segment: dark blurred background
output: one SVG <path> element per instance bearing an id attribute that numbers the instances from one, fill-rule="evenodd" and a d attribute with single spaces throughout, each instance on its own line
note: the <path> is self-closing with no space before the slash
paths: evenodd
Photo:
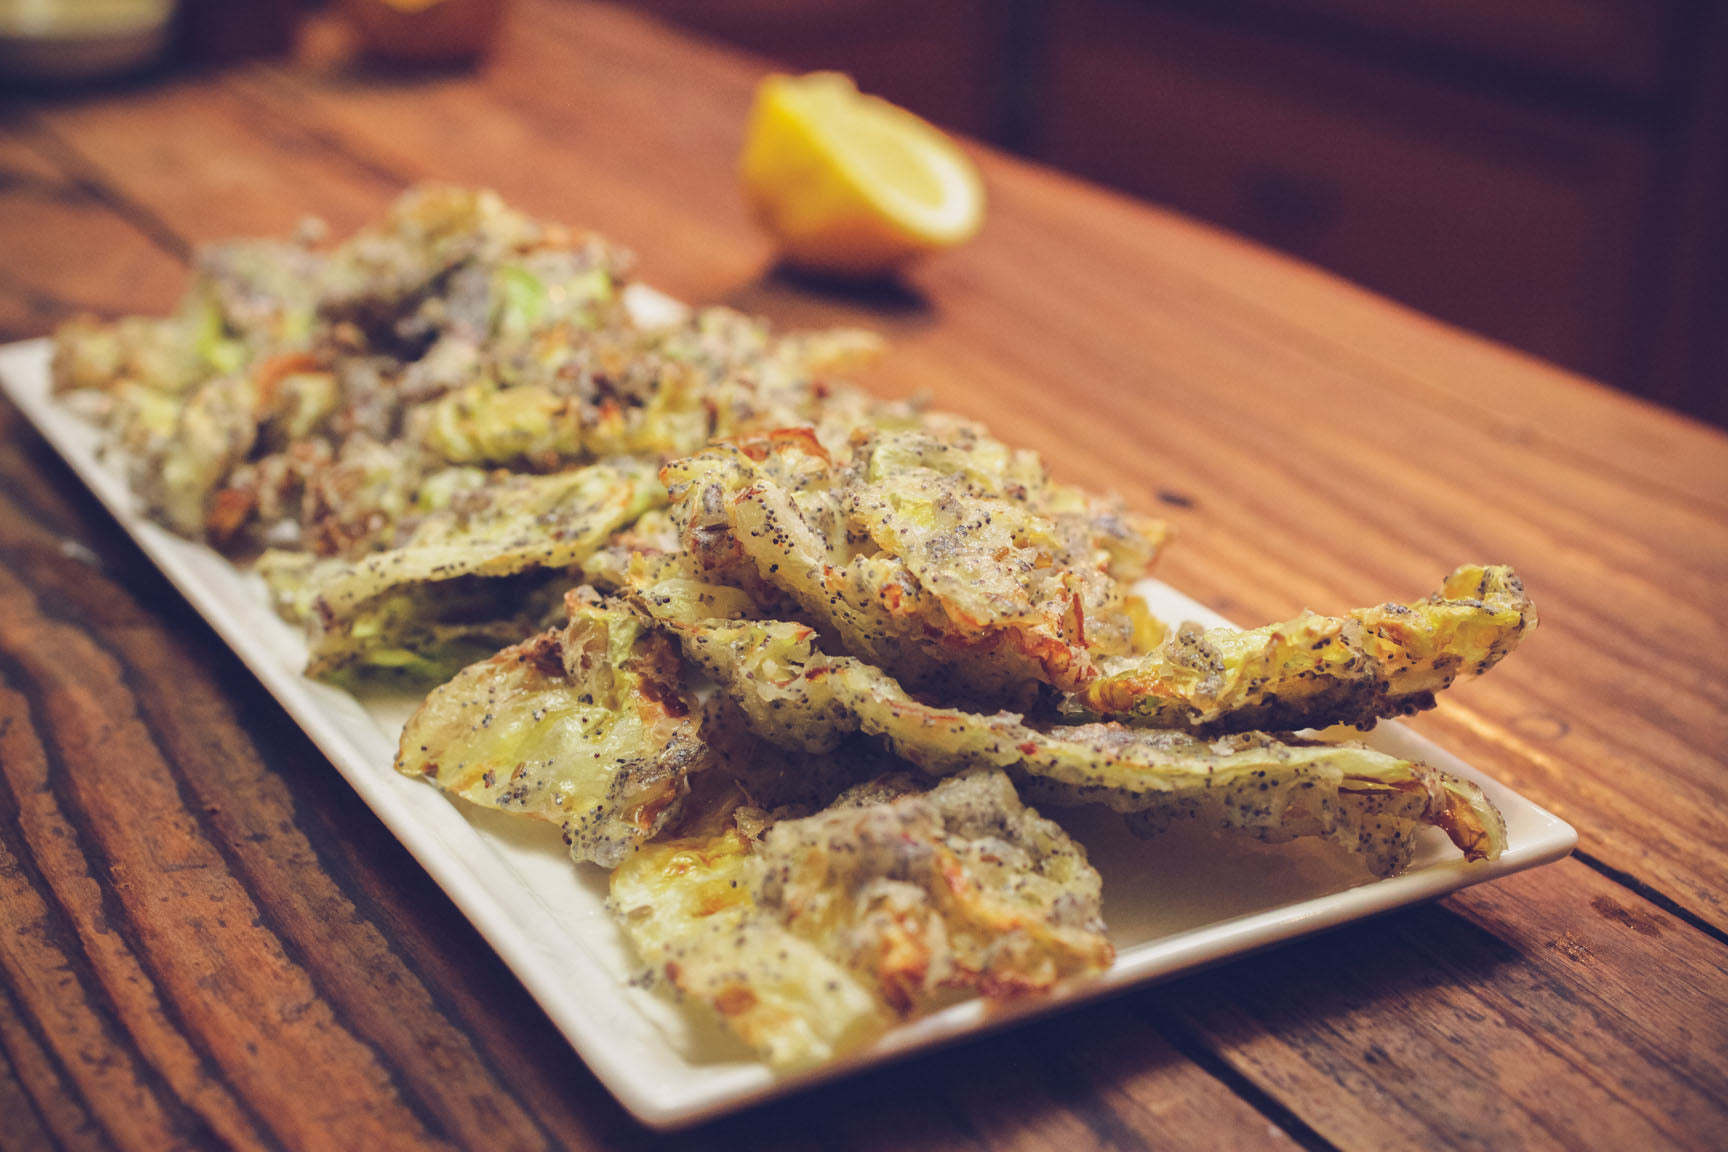
<path id="1" fill-rule="evenodd" d="M 1204 219 L 1314 262 L 1419 309 L 1718 424 L 1728 425 L 1728 0 L 816 0 L 629 0 L 637 8 L 804 70 L 829 67 L 853 73 L 861 85 L 944 125 Z"/>

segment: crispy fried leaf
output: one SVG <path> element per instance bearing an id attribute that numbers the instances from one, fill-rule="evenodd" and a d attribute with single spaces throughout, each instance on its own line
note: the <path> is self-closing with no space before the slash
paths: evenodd
<path id="1" fill-rule="evenodd" d="M 395 765 L 400 772 L 425 778 L 470 802 L 559 823 L 575 858 L 611 867 L 669 822 L 689 788 L 687 776 L 708 766 L 708 753 L 680 681 L 678 659 L 666 636 L 647 630 L 641 617 L 625 605 L 603 602 L 589 590 L 576 590 L 566 599 L 571 621 L 562 629 L 546 632 L 468 668 L 431 693 L 405 727 Z"/>
<path id="2" fill-rule="evenodd" d="M 536 568 L 566 568 L 580 563 L 618 530 L 664 499 L 652 467 L 634 461 L 621 460 L 545 476 L 509 476 L 457 497 L 449 508 L 421 519 L 404 546 L 367 556 L 325 579 L 318 591 L 318 611 L 328 619 L 342 619 L 371 597 L 404 584 L 438 581 L 463 576 L 501 576 Z"/>
<path id="3" fill-rule="evenodd" d="M 818 815 L 775 823 L 755 845 L 738 831 L 648 846 L 613 872 L 613 904 L 638 953 L 677 990 L 711 1005 L 731 1029 L 778 1068 L 823 1061 L 878 1034 L 892 1018 L 927 1010 L 947 991 L 970 990 L 997 997 L 1047 990 L 1062 980 L 1107 967 L 1114 954 L 1100 923 L 1100 881 L 1081 850 L 1058 826 L 1022 805 L 1002 772 L 980 769 L 941 783 L 925 794 L 898 780 L 867 785 Z"/>
<path id="4" fill-rule="evenodd" d="M 881 1035 L 893 1018 L 864 981 L 756 906 L 747 871 L 752 843 L 737 830 L 711 837 L 689 838 L 651 844 L 624 860 L 611 874 L 611 899 L 619 921 L 639 957 L 679 994 L 711 1008 L 737 1036 L 777 1069 L 788 1070 L 819 1064 Z"/>
<path id="5" fill-rule="evenodd" d="M 1000 996 L 1047 990 L 1063 979 L 1108 967 L 1114 953 L 1102 927 L 1100 879 L 1080 847 L 1060 827 L 1022 804 L 1006 775 L 994 769 L 972 769 L 920 794 L 909 780 L 900 788 L 861 787 L 816 816 L 776 823 L 764 834 L 752 874 L 755 898 L 796 932 L 871 981 L 885 1001 L 902 1016 L 926 1009 L 946 989 L 970 989 Z"/>
<path id="6" fill-rule="evenodd" d="M 1334 618 L 1305 613 L 1293 620 L 1252 630 L 1183 628 L 1162 647 L 1133 666 L 1087 684 L 1077 697 L 1080 706 L 1096 715 L 1154 727 L 1228 731 L 1322 727 L 1336 723 L 1369 728 L 1378 718 L 1408 714 L 1434 705 L 1434 695 L 1461 674 L 1481 674 L 1505 656 L 1538 621 L 1517 574 L 1505 566 L 1466 566 L 1453 571 L 1436 594 L 1408 606 L 1391 602 Z"/>
<path id="7" fill-rule="evenodd" d="M 815 437 L 793 431 L 721 446 L 668 467 L 664 475 L 684 528 L 685 545 L 707 579 L 751 589 L 762 581 L 793 599 L 806 617 L 833 631 L 847 652 L 883 667 L 911 688 L 942 684 L 951 692 L 1026 702 L 1042 683 L 1073 689 L 1091 676 L 1094 654 L 1129 652 L 1134 631 L 1126 587 L 1150 562 L 1162 528 L 1150 522 L 1128 524 L 1120 508 L 1051 484 L 1034 456 L 1010 451 L 963 424 L 941 436 L 924 429 L 861 436 L 849 465 L 835 464 Z"/>

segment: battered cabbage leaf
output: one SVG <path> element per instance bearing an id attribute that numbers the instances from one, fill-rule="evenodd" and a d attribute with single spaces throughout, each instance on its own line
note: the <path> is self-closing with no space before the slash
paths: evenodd
<path id="1" fill-rule="evenodd" d="M 211 497 L 233 468 L 247 458 L 257 438 L 262 396 L 258 384 L 249 373 L 215 376 L 195 388 L 176 411 L 172 434 L 151 443 L 132 469 L 134 486 L 152 513 L 176 532 L 196 538 L 203 537 Z"/>
<path id="2" fill-rule="evenodd" d="M 576 589 L 566 597 L 570 621 L 469 667 L 430 694 L 403 730 L 395 767 L 474 803 L 558 823 L 575 859 L 613 867 L 670 821 L 689 790 L 688 776 L 708 766 L 709 755 L 683 684 L 675 646 L 626 604 L 602 601 L 591 589 Z"/>
<path id="3" fill-rule="evenodd" d="M 259 511 L 255 472 L 264 460 L 279 461 L 301 481 L 330 459 L 329 442 L 309 435 L 328 419 L 340 401 L 338 380 L 309 354 L 296 353 L 261 357 L 239 372 L 210 377 L 169 405 L 160 394 L 132 393 L 133 399 L 150 394 L 149 408 L 138 407 L 126 417 L 133 422 L 119 441 L 128 451 L 134 485 L 154 515 L 176 531 L 223 546 Z M 404 472 L 404 460 L 395 453 L 392 472 Z"/>
<path id="4" fill-rule="evenodd" d="M 650 465 L 624 459 L 548 476 L 513 475 L 494 479 L 480 488 L 457 488 L 445 506 L 418 519 L 405 545 L 353 561 L 327 560 L 298 566 L 279 558 L 265 569 L 279 589 L 299 584 L 290 598 L 278 593 L 279 604 L 313 622 L 308 675 L 323 676 L 369 668 L 448 674 L 451 659 L 474 659 L 534 629 L 544 618 L 543 582 L 521 574 L 566 572 L 583 562 L 618 530 L 663 500 L 664 494 Z"/>
<path id="5" fill-rule="evenodd" d="M 1022 805 L 1004 774 L 980 768 L 920 792 L 906 780 L 884 780 L 862 787 L 817 816 L 774 823 L 755 844 L 737 831 L 648 846 L 613 872 L 613 904 L 638 953 L 677 990 L 711 1005 L 726 1023 L 772 1065 L 785 1068 L 819 1062 L 878 1035 L 892 1019 L 920 1013 L 959 989 L 1002 997 L 1048 990 L 1062 980 L 1106 968 L 1114 956 L 1100 919 L 1100 881 L 1081 849 L 1058 826 Z"/>
<path id="6" fill-rule="evenodd" d="M 854 425 L 890 409 L 829 378 L 834 370 L 854 368 L 873 353 L 878 343 L 866 334 L 844 330 L 801 338 L 772 338 L 761 323 L 722 308 L 696 311 L 679 326 L 643 329 L 624 323 L 593 331 L 564 327 L 541 332 L 513 352 L 495 342 L 469 380 L 413 412 L 406 435 L 444 460 L 549 470 L 579 460 L 622 454 L 667 459 L 700 451 L 709 441 L 787 425 L 831 421 L 841 441 Z"/>
<path id="7" fill-rule="evenodd" d="M 215 309 L 202 299 L 183 305 L 178 315 L 163 317 L 130 316 L 107 323 L 88 316 L 74 317 L 57 328 L 51 370 L 52 387 L 58 393 L 89 391 L 117 394 L 133 388 L 167 397 L 181 396 L 215 369 L 198 355 L 196 333 L 219 322 Z"/>
<path id="8" fill-rule="evenodd" d="M 1250 630 L 1185 626 L 1157 651 L 1130 667 L 1093 681 L 1082 689 L 1076 702 L 1089 713 L 1151 727 L 1225 731 L 1304 728 L 1340 724 L 1366 728 L 1382 717 L 1405 715 L 1434 705 L 1434 695 L 1461 674 L 1480 674 L 1498 662 L 1537 624 L 1536 612 L 1516 574 L 1507 566 L 1472 566 L 1454 570 L 1437 593 L 1411 605 L 1389 603 L 1330 618 L 1307 612 L 1290 621 Z"/>
<path id="9" fill-rule="evenodd" d="M 425 461 L 405 456 L 400 447 L 382 443 L 363 433 L 355 433 L 334 450 L 324 438 L 308 438 L 235 468 L 215 497 L 208 523 L 214 544 L 237 540 L 245 526 L 270 526 L 270 539 L 322 557 L 354 559 L 396 545 L 415 520 L 448 506 L 459 493 L 484 487 L 489 477 L 482 469 L 444 468 L 429 470 Z"/>
<path id="10" fill-rule="evenodd" d="M 497 578 L 464 576 L 438 582 L 403 585 L 366 600 L 334 628 L 323 628 L 316 614 L 316 595 L 321 578 L 343 570 L 346 563 L 301 552 L 270 550 L 261 555 L 254 568 L 271 590 L 279 615 L 306 628 L 311 641 L 305 675 L 361 688 L 387 678 L 427 685 L 449 679 L 461 669 L 546 628 L 563 618 L 563 595 L 572 582 L 563 570 L 538 570 Z"/>
<path id="11" fill-rule="evenodd" d="M 307 407 L 312 390 L 302 381 L 282 382 L 310 365 L 305 356 L 312 328 L 320 258 L 303 244 L 257 239 L 209 246 L 197 252 L 193 282 L 175 315 L 161 319 L 128 317 L 109 324 L 78 317 L 57 331 L 52 376 L 55 389 L 100 396 L 99 404 L 87 405 L 127 454 L 131 480 L 151 512 L 183 535 L 202 536 L 208 501 L 229 470 L 246 458 L 260 436 L 260 425 L 272 419 L 301 423 L 319 416 Z"/>
<path id="12" fill-rule="evenodd" d="M 865 982 L 757 906 L 749 882 L 752 841 L 735 829 L 711 837 L 685 838 L 649 844 L 626 859 L 611 873 L 611 902 L 618 921 L 639 958 L 676 993 L 713 1010 L 727 1027 L 774 1069 L 786 1071 L 819 1064 L 880 1036 L 894 1018 Z"/>
<path id="13" fill-rule="evenodd" d="M 928 1009 L 948 989 L 974 989 L 995 997 L 1047 991 L 1063 979 L 1108 968 L 1114 954 L 1102 921 L 1100 877 L 1080 847 L 1056 824 L 1023 805 L 1005 773 L 978 767 L 943 781 L 926 793 L 908 777 L 878 781 L 842 795 L 829 809 L 806 819 L 778 821 L 764 833 L 752 871 L 753 893 L 761 906 L 871 982 L 885 1002 L 903 1017 Z"/>
<path id="14" fill-rule="evenodd" d="M 218 372 L 236 367 L 237 350 L 224 344 L 242 345 L 247 359 L 306 351 L 311 343 L 326 257 L 311 246 L 313 229 L 304 229 L 292 240 L 261 238 L 202 245 L 194 255 L 194 285 L 181 318 L 190 320 L 194 348 L 201 360 Z M 205 318 L 198 305 L 207 304 L 215 318 Z"/>
<path id="15" fill-rule="evenodd" d="M 845 650 L 882 667 L 913 689 L 940 684 L 951 693 L 1029 703 L 1041 684 L 1073 690 L 1092 676 L 1094 655 L 1131 653 L 1136 629 L 1127 586 L 1146 571 L 1163 533 L 1161 524 L 1129 518 L 1116 503 L 1096 500 L 1049 481 L 1035 455 L 1010 451 L 968 425 L 954 424 L 941 435 L 929 428 L 857 434 L 848 461 L 836 464 L 815 436 L 797 429 L 719 446 L 669 466 L 663 474 L 684 531 L 684 545 L 706 579 L 743 586 L 761 600 L 763 583 L 795 600 L 801 614 L 835 633 Z"/>
<path id="16" fill-rule="evenodd" d="M 1011 712 L 984 714 L 929 705 L 911 696 L 883 671 L 856 659 L 824 655 L 814 629 L 796 623 L 717 619 L 709 613 L 726 598 L 687 581 L 671 580 L 649 589 L 638 597 L 648 611 L 677 634 L 688 657 L 705 669 L 745 712 L 754 731 L 765 739 L 813 752 L 832 746 L 846 733 L 858 730 L 883 739 L 893 751 L 930 774 L 951 774 L 975 765 L 997 765 L 1039 782 L 1039 797 L 1070 803 L 1103 803 L 1120 812 L 1150 812 L 1144 824 L 1185 816 L 1275 842 L 1303 836 L 1323 836 L 1360 855 L 1375 875 L 1388 875 L 1407 865 L 1419 825 L 1440 827 L 1469 859 L 1495 858 L 1505 845 L 1504 820 L 1478 786 L 1438 770 L 1355 744 L 1310 742 L 1255 733 L 1211 742 L 1183 732 L 1149 731 L 1112 724 L 1038 726 Z"/>
<path id="17" fill-rule="evenodd" d="M 709 692 L 703 703 L 701 732 L 713 755 L 713 766 L 693 781 L 691 796 L 677 820 L 665 830 L 675 836 L 716 833 L 736 823 L 753 834 L 777 820 L 807 817 L 831 806 L 837 796 L 860 783 L 904 771 L 907 766 L 875 740 L 859 734 L 842 741 L 838 746 L 817 754 L 784 747 L 759 738 L 727 695 Z"/>
<path id="18" fill-rule="evenodd" d="M 421 344 L 447 331 L 478 338 L 489 334 L 516 335 L 546 321 L 585 315 L 613 297 L 607 292 L 584 292 L 548 299 L 549 294 L 594 272 L 607 281 L 623 278 L 632 262 L 630 256 L 592 236 L 579 236 L 558 225 L 542 223 L 512 208 L 491 191 L 424 183 L 399 196 L 382 220 L 357 232 L 332 252 L 318 277 L 320 315 L 327 321 L 352 324 L 378 347 Z M 521 283 L 511 284 L 509 272 L 495 273 L 509 268 L 521 269 Z"/>
<path id="19" fill-rule="evenodd" d="M 875 334 L 855 329 L 835 329 L 785 335 L 773 333 L 764 320 L 718 306 L 694 311 L 684 324 L 663 330 L 654 352 L 668 361 L 686 365 L 697 375 L 696 400 L 712 414 L 704 437 L 667 454 L 680 456 L 701 450 L 710 440 L 762 433 L 785 426 L 814 426 L 826 444 L 843 444 L 853 429 L 880 421 L 899 422 L 917 418 L 914 406 L 879 400 L 844 380 L 878 358 L 883 342 Z"/>
<path id="20" fill-rule="evenodd" d="M 580 563 L 618 530 L 665 500 L 653 466 L 626 458 L 545 476 L 513 475 L 499 477 L 481 488 L 456 494 L 449 506 L 419 519 L 403 546 L 370 555 L 323 574 L 316 595 L 316 611 L 327 620 L 342 620 L 368 599 L 405 584 L 446 580 L 461 576 L 501 576 L 536 568 L 566 568 Z"/>
<path id="21" fill-rule="evenodd" d="M 493 581 L 465 577 L 440 583 L 404 586 L 370 599 L 336 627 L 317 629 L 305 671 L 306 676 L 362 688 L 386 678 L 409 681 L 421 687 L 445 681 L 464 667 L 546 627 L 559 616 L 560 597 L 571 581 L 552 573 L 530 573 Z"/>

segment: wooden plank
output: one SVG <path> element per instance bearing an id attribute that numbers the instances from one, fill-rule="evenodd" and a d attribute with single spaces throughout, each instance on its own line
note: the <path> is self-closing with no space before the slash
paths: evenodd
<path id="1" fill-rule="evenodd" d="M 120 217 L 99 199 L 99 193 L 44 155 L 44 140 L 26 122 L 0 120 L 0 340 L 8 341 L 47 334 L 59 322 L 81 311 L 110 317 L 137 311 L 167 311 L 177 300 L 183 286 L 183 270 L 177 254 Z M 81 238 L 76 256 L 68 255 L 67 236 Z"/>
<path id="2" fill-rule="evenodd" d="M 1080 1008 L 1058 1019 L 962 1045 L 950 1052 L 920 1057 L 899 1070 L 877 1072 L 713 1126 L 720 1141 L 770 1149 L 849 1146 L 891 1149 L 1001 1148 L 1010 1149 L 1121 1149 L 1206 1146 L 1252 1149 L 1292 1149 L 1300 1146 L 1241 1098 L 1173 1048 L 1157 1029 L 1111 1005 Z"/>
<path id="3" fill-rule="evenodd" d="M 1465 892 L 1434 907 L 1396 914 L 1381 925 L 1329 935 L 1172 985 L 1157 996 L 1157 1010 L 1194 1028 L 1245 1074 L 1268 1085 L 1323 1137 L 1341 1147 L 1692 1148 L 1718 1146 L 1728 1135 L 1728 1074 L 1719 1057 L 1728 1047 L 1728 1010 L 1718 993 L 1728 972 L 1728 949 L 1574 861 Z"/>
<path id="4" fill-rule="evenodd" d="M 23 1077 L 54 1077 L 67 1082 L 60 1092 L 34 1094 L 63 1098 L 69 1088 L 88 1103 L 90 1118 L 117 1146 L 144 1149 L 171 1143 L 177 1133 L 199 1126 L 240 1147 L 260 1147 L 259 1134 L 229 1091 L 201 1065 L 201 1056 L 172 1022 L 172 1010 L 161 1002 L 133 951 L 106 920 L 100 870 L 71 851 L 76 838 L 50 783 L 53 749 L 36 737 L 38 701 L 10 686 L 0 693 L 0 727 L 9 799 L 17 798 L 0 854 L 6 881 L 3 967 L 21 1016 L 15 1030 L 40 1036 L 34 1051 L 23 1051 Z"/>
<path id="5" fill-rule="evenodd" d="M 56 969 L 28 956 L 8 975 L 42 1029 L 92 1064 L 69 1068 L 107 1136 L 126 1147 L 161 1147 L 174 1131 L 200 1127 L 242 1146 L 261 1146 L 259 1128 L 295 1145 L 343 1131 L 369 1146 L 417 1147 L 430 1137 L 422 1116 L 391 1087 L 392 1071 L 340 1022 L 300 956 L 326 963 L 320 952 L 284 938 L 269 909 L 224 857 L 235 846 L 211 838 L 200 815 L 180 797 L 175 765 L 139 710 L 137 693 L 153 690 L 177 699 L 197 682 L 184 677 L 146 682 L 91 635 L 90 621 L 125 630 L 138 614 L 82 564 L 36 547 L 15 531 L 20 513 L 13 505 L 0 521 L 7 571 L 0 574 L 0 654 L 9 672 L 15 741 L 5 765 L 12 792 L 38 809 L 21 815 L 22 843 L 76 937 L 61 965 L 93 1003 L 108 1003 L 125 1040 L 80 1039 L 91 1030 L 60 1015 L 78 1006 L 59 989 L 21 976 Z M 143 1066 L 129 1087 L 107 1082 L 124 1067 L 114 1057 L 134 1047 Z M 370 982 L 365 968 L 353 964 L 350 979 Z M 163 644 L 168 635 L 155 625 L 148 642 Z"/>
<path id="6" fill-rule="evenodd" d="M 156 221 L 187 246 L 244 236 L 289 234 L 308 214 L 317 213 L 338 233 L 347 233 L 376 216 L 383 203 L 418 173 L 397 173 L 326 146 L 294 118 L 265 115 L 250 103 L 226 99 L 221 90 L 188 78 L 137 91 L 125 100 L 45 104 L 27 120 L 33 129 L 47 137 L 59 163 L 112 196 L 134 214 Z M 127 181 L 112 179 L 117 172 L 127 172 Z"/>

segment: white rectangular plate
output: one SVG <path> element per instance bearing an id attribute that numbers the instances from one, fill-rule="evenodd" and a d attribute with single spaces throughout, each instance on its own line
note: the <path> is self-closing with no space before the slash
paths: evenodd
<path id="1" fill-rule="evenodd" d="M 572 865 L 555 828 L 453 802 L 433 788 L 392 771 L 396 740 L 413 700 L 360 698 L 301 676 L 306 650 L 301 636 L 271 611 L 261 582 L 203 546 L 179 538 L 142 517 L 124 481 L 98 458 L 98 433 L 49 397 L 47 340 L 0 347 L 0 385 L 130 534 L 263 682 L 365 800 L 491 943 L 603 1082 L 643 1123 L 660 1128 L 680 1127 L 943 1042 L 1562 858 L 1577 842 L 1573 828 L 1399 724 L 1382 724 L 1368 742 L 1392 754 L 1419 759 L 1479 783 L 1507 816 L 1509 848 L 1496 862 L 1465 863 L 1440 832 L 1425 829 L 1409 871 L 1374 882 L 1330 846 L 1302 843 L 1273 847 L 1181 829 L 1152 841 L 1135 840 L 1104 812 L 1053 813 L 1086 844 L 1105 881 L 1105 914 L 1119 953 L 1112 969 L 1057 995 L 1000 1005 L 968 1000 L 896 1030 L 878 1043 L 844 1060 L 799 1076 L 778 1077 L 716 1033 L 629 980 L 637 969 L 604 907 L 606 877 L 596 868 Z M 1142 590 L 1161 619 L 1225 623 L 1216 614 L 1160 583 L 1148 580 Z"/>

